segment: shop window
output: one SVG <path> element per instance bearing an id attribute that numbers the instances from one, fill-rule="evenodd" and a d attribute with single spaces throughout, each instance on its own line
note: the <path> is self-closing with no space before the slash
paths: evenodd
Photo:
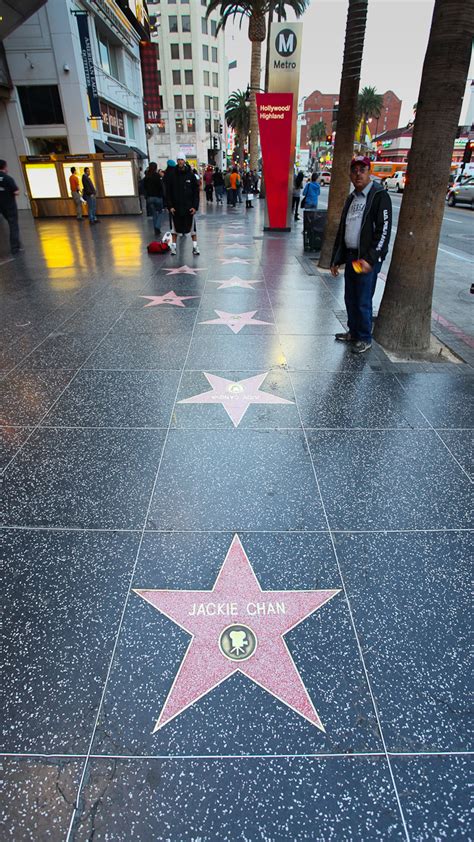
<path id="1" fill-rule="evenodd" d="M 59 94 L 58 85 L 44 85 L 39 86 L 18 86 L 17 89 L 19 97 L 25 125 L 35 125 L 64 124 L 64 119 Z"/>

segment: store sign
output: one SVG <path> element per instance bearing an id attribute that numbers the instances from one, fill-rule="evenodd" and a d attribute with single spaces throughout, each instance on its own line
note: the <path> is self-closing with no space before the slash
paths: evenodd
<path id="1" fill-rule="evenodd" d="M 269 89 L 270 94 L 284 94 L 291 97 L 292 103 L 296 104 L 298 100 L 303 23 L 295 23 L 281 22 L 271 24 L 270 43 Z M 280 201 L 286 216 L 285 224 L 277 227 L 290 228 L 294 165 L 297 133 L 297 109 L 292 107 L 291 111 L 290 140 L 290 147 L 289 152 L 285 153 L 286 179 L 286 186 L 284 194 L 280 193 Z M 270 208 L 267 202 L 267 214 L 265 222 L 265 227 L 273 227 L 270 221 Z M 267 188 L 267 174 L 265 170 L 265 183 Z M 266 125 L 272 124 L 271 119 Z"/>
<path id="2" fill-rule="evenodd" d="M 90 108 L 90 116 L 93 118 L 100 118 L 101 114 L 92 53 L 88 22 L 88 13 L 76 13 L 80 42 L 81 52 L 85 75 L 88 96 Z"/>
<path id="3" fill-rule="evenodd" d="M 156 45 L 152 42 L 142 41 L 140 44 L 140 54 L 143 88 L 144 116 L 146 124 L 156 124 L 160 122 L 160 100 L 158 80 L 157 52 Z"/>
<path id="4" fill-rule="evenodd" d="M 266 199 L 266 227 L 272 229 L 288 229 L 288 186 L 290 167 L 292 172 L 294 153 L 292 145 L 292 131 L 294 120 L 293 93 L 256 94 L 258 120 L 263 162 L 265 177 Z"/>
<path id="5" fill-rule="evenodd" d="M 104 131 L 118 136 L 125 137 L 125 133 L 124 114 L 121 110 L 109 105 L 101 100 L 100 102 L 101 118 Z"/>

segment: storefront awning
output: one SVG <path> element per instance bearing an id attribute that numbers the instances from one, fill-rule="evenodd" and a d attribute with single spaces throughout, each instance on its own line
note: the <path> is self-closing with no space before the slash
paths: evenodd
<path id="1" fill-rule="evenodd" d="M 100 140 L 96 140 L 94 141 L 96 152 L 101 153 L 107 153 L 109 154 L 117 152 L 111 145 Z"/>
<path id="2" fill-rule="evenodd" d="M 137 155 L 139 159 L 144 160 L 148 158 L 148 155 L 138 148 L 133 146 L 131 148 Z"/>

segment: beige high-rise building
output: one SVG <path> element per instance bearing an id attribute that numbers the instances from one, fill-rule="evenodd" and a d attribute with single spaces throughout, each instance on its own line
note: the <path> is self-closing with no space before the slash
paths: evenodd
<path id="1" fill-rule="evenodd" d="M 225 121 L 225 103 L 228 98 L 228 63 L 225 53 L 225 39 L 223 31 L 216 32 L 219 18 L 216 12 L 207 20 L 205 0 L 166 0 L 162 2 L 148 2 L 148 8 L 152 25 L 152 40 L 158 44 L 158 58 L 160 93 L 162 101 L 161 123 L 147 128 L 150 159 L 164 167 L 168 158 L 175 159 L 180 150 L 192 166 L 211 163 L 221 166 L 225 163 L 227 132 Z"/>

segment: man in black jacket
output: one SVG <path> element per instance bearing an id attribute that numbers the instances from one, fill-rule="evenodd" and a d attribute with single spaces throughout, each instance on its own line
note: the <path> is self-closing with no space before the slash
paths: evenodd
<path id="1" fill-rule="evenodd" d="M 184 234 L 191 233 L 193 244 L 193 254 L 198 255 L 199 251 L 197 239 L 195 215 L 199 207 L 199 184 L 191 168 L 187 166 L 184 158 L 178 157 L 176 167 L 172 169 L 166 184 L 167 191 L 166 195 L 167 205 L 170 211 L 172 219 L 172 242 L 170 246 L 171 254 L 176 256 L 176 245 L 178 233 Z"/>
<path id="2" fill-rule="evenodd" d="M 160 234 L 161 219 L 164 203 L 164 185 L 163 180 L 158 171 L 157 163 L 151 161 L 143 181 L 143 186 L 148 206 L 152 213 L 155 234 Z"/>
<path id="3" fill-rule="evenodd" d="M 348 198 L 344 206 L 331 260 L 331 272 L 333 276 L 338 276 L 340 264 L 345 264 L 345 301 L 348 318 L 348 332 L 336 334 L 336 340 L 351 343 L 351 350 L 355 353 L 362 353 L 371 348 L 372 340 L 372 301 L 376 286 L 378 272 L 387 253 L 390 239 L 392 215 L 391 199 L 386 191 L 379 185 L 372 182 L 370 178 L 370 158 L 359 155 L 351 161 L 350 175 L 354 190 Z"/>

